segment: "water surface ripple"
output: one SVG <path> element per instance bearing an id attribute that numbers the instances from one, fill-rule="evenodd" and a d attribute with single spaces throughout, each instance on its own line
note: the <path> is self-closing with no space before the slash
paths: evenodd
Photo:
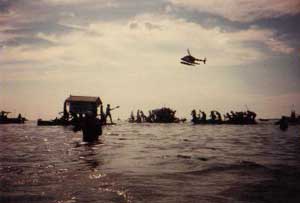
<path id="1" fill-rule="evenodd" d="M 104 134 L 97 143 L 89 144 L 81 142 L 81 133 L 74 133 L 69 128 L 59 127 L 38 127 L 33 121 L 23 125 L 0 125 L 0 203 L 30 203 L 34 202 L 47 203 L 105 202 L 110 203 L 132 203 L 136 202 L 147 203 L 152 202 L 163 203 L 180 202 L 184 203 L 199 202 L 300 202 L 300 126 L 292 126 L 285 132 L 278 130 L 276 126 L 270 124 L 251 126 L 232 126 L 228 125 L 212 126 L 194 126 L 188 123 L 184 124 L 135 124 L 121 123 L 116 126 L 104 127 Z"/>

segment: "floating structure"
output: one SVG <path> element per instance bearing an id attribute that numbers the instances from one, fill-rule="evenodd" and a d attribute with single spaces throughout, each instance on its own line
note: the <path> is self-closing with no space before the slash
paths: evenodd
<path id="1" fill-rule="evenodd" d="M 61 125 L 61 126 L 76 125 L 80 119 L 82 119 L 84 115 L 88 113 L 88 112 L 91 113 L 96 116 L 98 115 L 98 109 L 102 103 L 100 97 L 82 96 L 76 96 L 70 95 L 65 101 L 63 106 L 63 110 L 62 114 L 63 114 L 60 118 L 56 118 L 52 120 L 46 120 L 38 119 L 37 124 L 40 126 L 44 125 L 48 126 Z"/>
<path id="2" fill-rule="evenodd" d="M 73 131 L 77 132 L 78 131 L 82 131 L 83 135 L 83 142 L 92 142 L 97 141 L 99 136 L 102 134 L 103 116 L 102 102 L 99 97 L 81 96 L 74 96 L 70 95 L 64 102 L 63 110 L 61 118 L 57 118 L 53 120 L 46 121 L 39 119 L 37 123 L 40 126 L 53 126 L 57 125 L 64 126 L 73 125 Z M 98 109 L 101 105 L 100 112 L 100 118 L 97 118 L 98 113 Z"/>
<path id="3" fill-rule="evenodd" d="M 18 117 L 14 118 L 10 118 L 9 119 L 8 114 L 12 112 L 2 111 L 0 113 L 0 124 L 21 124 L 26 123 L 24 122 L 28 120 L 20 114 L 19 113 Z"/>
<path id="4" fill-rule="evenodd" d="M 133 111 L 131 114 L 129 120 L 130 123 L 175 123 L 184 122 L 187 120 L 185 119 L 180 119 L 175 116 L 176 112 L 177 111 L 173 110 L 170 108 L 163 107 L 163 108 L 156 109 L 152 110 L 149 111 L 149 115 L 147 116 L 140 110 L 137 111 L 136 118 L 133 113 Z"/>

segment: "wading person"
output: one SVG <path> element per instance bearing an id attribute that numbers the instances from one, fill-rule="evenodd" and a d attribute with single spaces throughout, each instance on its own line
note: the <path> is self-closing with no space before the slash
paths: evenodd
<path id="1" fill-rule="evenodd" d="M 81 121 L 83 136 L 83 141 L 86 142 L 92 142 L 97 141 L 99 137 L 102 133 L 102 125 L 100 120 L 96 118 L 96 115 L 91 112 L 87 112 L 85 115 L 85 116 Z"/>

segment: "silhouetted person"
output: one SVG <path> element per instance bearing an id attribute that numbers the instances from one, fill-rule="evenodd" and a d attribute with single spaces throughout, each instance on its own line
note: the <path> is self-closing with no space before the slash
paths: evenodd
<path id="1" fill-rule="evenodd" d="M 222 121 L 222 117 L 220 113 L 217 111 L 215 111 L 218 121 Z"/>
<path id="2" fill-rule="evenodd" d="M 191 114 L 192 118 L 192 122 L 196 122 L 200 119 L 197 117 L 197 114 L 195 108 L 194 110 L 192 110 Z"/>
<path id="3" fill-rule="evenodd" d="M 130 117 L 130 121 L 133 122 L 135 119 L 133 111 L 131 111 Z"/>
<path id="4" fill-rule="evenodd" d="M 214 111 L 211 111 L 210 118 L 211 116 L 212 121 L 215 121 L 216 120 L 216 116 Z"/>
<path id="5" fill-rule="evenodd" d="M 110 105 L 111 104 L 107 104 L 106 110 L 105 121 L 106 123 L 107 121 L 107 117 L 111 118 L 110 119 L 110 122 L 113 123 L 111 113 L 112 108 L 111 110 Z"/>
<path id="6" fill-rule="evenodd" d="M 232 120 L 232 116 L 228 113 L 226 113 L 226 117 L 230 122 Z"/>
<path id="7" fill-rule="evenodd" d="M 137 110 L 136 122 L 139 123 L 141 122 L 141 119 L 140 110 Z"/>
<path id="8" fill-rule="evenodd" d="M 292 110 L 291 113 L 290 121 L 293 122 L 297 121 L 296 120 L 296 114 L 295 110 Z"/>
<path id="9" fill-rule="evenodd" d="M 236 114 L 235 112 L 231 111 L 230 110 L 231 116 L 234 120 L 235 119 L 237 115 Z"/>
<path id="10" fill-rule="evenodd" d="M 251 111 L 248 110 L 247 113 L 247 117 L 250 118 L 251 121 L 255 121 L 256 116 L 257 116 L 255 112 Z"/>
<path id="11" fill-rule="evenodd" d="M 97 116 L 91 112 L 87 112 L 85 115 L 85 116 L 81 122 L 83 134 L 83 141 L 86 142 L 90 142 L 97 141 L 100 134 L 101 135 L 102 133 L 102 128 L 101 121 L 95 117 Z"/>
<path id="12" fill-rule="evenodd" d="M 148 122 L 153 122 L 154 120 L 154 116 L 152 112 L 153 111 L 149 111 L 148 113 L 149 115 L 147 119 Z"/>
<path id="13" fill-rule="evenodd" d="M 201 121 L 206 121 L 206 113 L 202 111 L 200 111 L 202 115 L 201 117 Z"/>
<path id="14" fill-rule="evenodd" d="M 3 119 L 7 119 L 7 116 L 8 112 L 2 111 L 0 113 L 0 118 Z"/>
<path id="15" fill-rule="evenodd" d="M 142 112 L 144 111 L 140 111 L 141 118 L 142 122 L 145 122 L 146 121 L 146 117 L 144 113 Z"/>
<path id="16" fill-rule="evenodd" d="M 199 110 L 198 119 L 201 120 L 201 110 Z"/>
<path id="17" fill-rule="evenodd" d="M 284 116 L 283 115 L 279 122 L 280 128 L 282 131 L 286 131 L 288 128 L 288 121 L 286 117 Z"/>

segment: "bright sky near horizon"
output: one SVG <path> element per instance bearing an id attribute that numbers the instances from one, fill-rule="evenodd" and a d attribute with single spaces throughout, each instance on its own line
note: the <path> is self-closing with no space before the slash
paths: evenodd
<path id="1" fill-rule="evenodd" d="M 166 106 L 176 109 L 178 116 L 190 118 L 190 113 L 193 108 L 208 111 L 215 109 L 224 113 L 231 110 L 245 110 L 246 106 L 257 113 L 259 117 L 277 117 L 283 114 L 288 114 L 293 104 L 300 113 L 300 0 L 214 0 L 210 1 L 188 0 L 42 0 L 0 0 L 0 109 L 23 114 L 31 119 L 42 118 L 54 118 L 63 109 L 63 102 L 70 94 L 75 95 L 100 96 L 105 103 L 122 106 L 115 112 L 114 117 L 127 118 L 132 110 L 142 109 L 146 111 L 157 107 Z M 179 61 L 186 53 L 188 47 L 193 55 L 200 58 L 207 57 L 207 64 L 194 67 L 182 65 Z"/>

